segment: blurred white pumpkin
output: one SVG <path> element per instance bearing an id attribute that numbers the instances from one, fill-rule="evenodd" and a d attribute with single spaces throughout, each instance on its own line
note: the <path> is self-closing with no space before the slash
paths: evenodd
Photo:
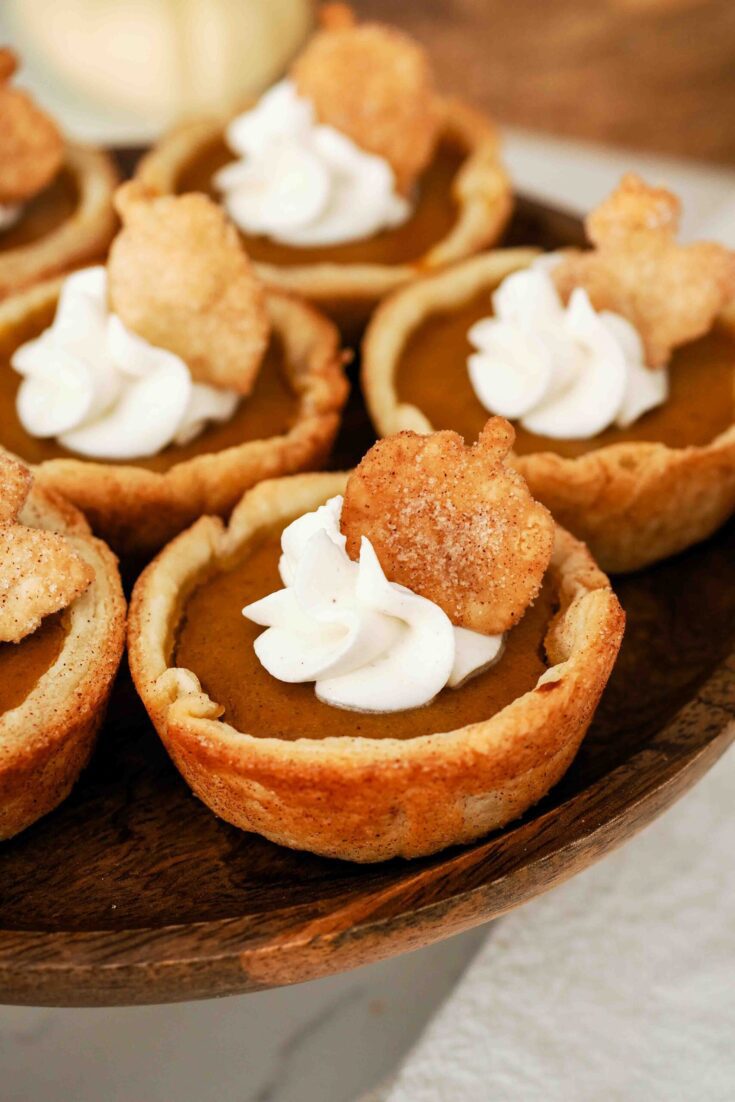
<path id="1" fill-rule="evenodd" d="M 40 76 L 47 102 L 56 93 L 88 101 L 94 111 L 137 119 L 147 134 L 157 132 L 183 117 L 225 109 L 250 94 L 257 93 L 279 76 L 308 33 L 314 16 L 311 0 L 4 0 L 7 27 L 13 44 L 28 57 L 30 82 Z"/>

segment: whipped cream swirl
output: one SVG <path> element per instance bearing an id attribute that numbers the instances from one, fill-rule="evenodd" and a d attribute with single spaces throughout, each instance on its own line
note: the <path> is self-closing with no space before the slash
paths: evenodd
<path id="1" fill-rule="evenodd" d="M 427 705 L 445 686 L 456 687 L 496 662 L 502 653 L 503 636 L 487 636 L 454 626 L 441 608 L 407 588 L 386 579 L 369 538 L 362 538 L 359 562 L 350 560 L 339 525 L 343 498 L 338 495 L 316 510 L 297 519 L 283 531 L 279 571 L 285 588 L 245 607 L 242 614 L 267 629 L 254 642 L 256 654 L 269 674 L 290 683 L 314 681 L 317 698 L 332 706 L 364 712 L 393 712 Z"/>
<path id="2" fill-rule="evenodd" d="M 10 229 L 20 220 L 23 212 L 23 204 L 18 203 L 10 204 L 4 204 L 0 203 L 0 232 Z"/>
<path id="3" fill-rule="evenodd" d="M 467 357 L 470 380 L 480 402 L 488 411 L 520 422 L 527 431 L 557 439 L 588 439 L 614 424 L 623 429 L 668 398 L 669 382 L 667 368 L 650 369 L 645 365 L 644 350 L 639 333 L 627 319 L 611 311 L 595 311 L 584 288 L 575 288 L 565 308 L 549 273 L 559 257 L 542 257 L 529 268 L 510 274 L 492 296 L 494 316 L 480 320 L 469 329 L 468 338 L 477 351 Z"/>
<path id="4" fill-rule="evenodd" d="M 361 150 L 351 139 L 333 127 L 317 124 L 311 102 L 299 96 L 292 81 L 283 80 L 266 93 L 253 109 L 235 118 L 227 127 L 226 138 L 231 149 L 242 158 L 218 171 L 214 179 L 230 218 L 246 233 L 264 235 L 291 246 L 326 246 L 367 238 L 386 228 L 395 226 L 407 220 L 412 205 L 396 192 L 394 172 L 387 160 Z"/>
<path id="5" fill-rule="evenodd" d="M 20 422 L 31 436 L 57 439 L 65 448 L 87 457 L 127 460 L 152 456 L 172 444 L 185 444 L 197 436 L 210 421 L 225 421 L 233 415 L 240 397 L 236 392 L 194 382 L 187 366 L 176 354 L 154 346 L 125 327 L 120 318 L 107 309 L 107 271 L 101 266 L 82 270 L 65 278 L 53 324 L 35 339 L 17 348 L 10 363 L 24 377 L 18 391 L 16 406 Z"/>

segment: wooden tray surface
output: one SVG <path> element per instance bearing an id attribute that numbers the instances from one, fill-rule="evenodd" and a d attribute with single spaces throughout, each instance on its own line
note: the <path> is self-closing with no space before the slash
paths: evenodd
<path id="1" fill-rule="evenodd" d="M 735 522 L 709 542 L 653 569 L 615 583 L 629 620 L 619 662 L 582 749 L 562 783 L 522 820 L 482 842 L 421 860 L 364 867 L 288 851 L 221 822 L 189 792 L 167 757 L 123 669 L 92 761 L 70 797 L 58 810 L 0 849 L 0 1001 L 41 1005 L 133 1004 L 211 997 L 311 979 L 424 945 L 492 918 L 564 880 L 628 838 L 668 806 L 711 766 L 735 735 Z M 507 240 L 553 246 L 582 240 L 577 220 L 523 198 Z M 334 458 L 335 467 L 355 462 L 374 439 L 358 394 L 353 394 Z"/>

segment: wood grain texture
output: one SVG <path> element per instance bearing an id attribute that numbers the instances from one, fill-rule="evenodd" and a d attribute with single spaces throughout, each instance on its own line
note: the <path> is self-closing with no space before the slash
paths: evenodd
<path id="1" fill-rule="evenodd" d="M 513 0 L 423 0 L 399 5 L 389 0 L 353 0 L 361 18 L 378 18 L 405 27 L 429 47 L 443 90 L 457 92 L 490 111 L 503 123 L 672 154 L 728 161 L 735 159 L 735 130 L 731 121 L 731 107 L 735 99 L 735 6 L 728 0 Z"/>
<path id="2" fill-rule="evenodd" d="M 487 920 L 522 903 L 579 871 L 646 825 L 704 773 L 735 737 L 735 522 L 713 540 L 651 570 L 622 579 L 617 589 L 630 619 L 621 657 L 579 756 L 561 784 L 519 823 L 479 844 L 418 861 L 361 867 L 288 851 L 223 824 L 193 797 L 165 755 L 125 672 L 120 677 L 92 763 L 63 807 L 0 849 L 0 1001 L 52 1005 L 134 1004 L 226 995 L 310 979 L 418 947 Z M 551 245 L 581 239 L 578 222 L 522 201 L 509 238 Z M 360 399 L 353 395 L 333 463 L 342 467 L 362 455 L 372 438 Z"/>

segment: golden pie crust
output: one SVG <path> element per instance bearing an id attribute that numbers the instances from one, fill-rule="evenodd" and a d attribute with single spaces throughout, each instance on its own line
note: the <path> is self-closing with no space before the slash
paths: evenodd
<path id="1" fill-rule="evenodd" d="M 75 211 L 60 225 L 43 237 L 30 243 L 0 252 L 0 299 L 42 280 L 103 257 L 118 225 L 112 204 L 112 196 L 118 181 L 117 172 L 109 156 L 102 151 L 67 142 L 63 165 L 73 179 L 78 195 Z"/>
<path id="2" fill-rule="evenodd" d="M 267 292 L 267 305 L 273 331 L 283 345 L 286 372 L 298 402 L 294 423 L 286 433 L 265 439 L 252 440 L 215 452 L 199 454 L 160 472 L 129 464 L 116 464 L 64 457 L 46 460 L 33 470 L 39 482 L 58 491 L 84 511 L 96 533 L 109 542 L 119 554 L 141 556 L 156 550 L 202 514 L 226 515 L 247 489 L 265 478 L 318 467 L 326 460 L 339 427 L 341 412 L 348 392 L 338 334 L 333 325 L 313 308 L 291 296 L 274 290 Z M 42 283 L 0 304 L 0 341 L 39 311 L 53 309 L 62 283 L 61 279 Z"/>
<path id="3" fill-rule="evenodd" d="M 105 544 L 93 537 L 81 513 L 57 494 L 34 484 L 19 518 L 23 524 L 63 533 L 79 556 L 92 567 L 95 576 L 86 591 L 63 613 L 68 623 L 60 653 L 20 704 L 0 715 L 0 839 L 10 838 L 64 801 L 89 758 L 100 725 L 124 647 L 126 610 L 116 558 Z"/>
<path id="4" fill-rule="evenodd" d="M 547 657 L 552 665 L 536 687 L 487 720 L 452 731 L 404 740 L 349 736 L 289 741 L 245 734 L 219 719 L 223 708 L 204 693 L 194 672 L 170 665 L 176 630 L 185 602 L 201 578 L 237 560 L 255 540 L 345 490 L 346 474 L 310 474 L 265 482 L 247 494 L 234 511 L 228 528 L 215 518 L 204 517 L 165 548 L 141 576 L 134 591 L 130 612 L 129 653 L 133 680 L 172 759 L 196 794 L 219 816 L 244 830 L 255 831 L 282 845 L 363 863 L 429 854 L 453 844 L 470 842 L 520 816 L 560 779 L 576 753 L 613 666 L 623 634 L 624 614 L 607 581 L 583 545 L 559 528 L 550 568 L 560 607 L 546 634 Z"/>
<path id="5" fill-rule="evenodd" d="M 592 450 L 576 458 L 565 458 L 549 451 L 514 457 L 514 464 L 524 476 L 534 497 L 547 506 L 558 522 L 586 542 L 599 566 L 610 572 L 630 572 L 670 556 L 712 535 L 735 510 L 735 423 L 705 445 L 675 448 L 656 442 L 622 442 Z M 364 338 L 362 357 L 362 385 L 373 424 L 381 437 L 406 429 L 427 433 L 434 429 L 425 414 L 415 406 L 399 400 L 394 380 L 402 351 L 414 331 L 431 313 L 459 308 L 486 289 L 490 292 L 512 271 L 528 265 L 538 253 L 536 249 L 497 250 L 469 260 L 399 291 L 378 308 Z M 735 309 L 722 314 L 717 322 L 735 336 Z"/>
<path id="6" fill-rule="evenodd" d="M 471 255 L 498 241 L 511 215 L 513 203 L 510 180 L 500 160 L 497 134 L 492 124 L 479 112 L 457 99 L 439 97 L 436 104 L 441 120 L 438 140 L 456 145 L 467 155 L 454 181 L 454 196 L 457 206 L 456 222 L 449 233 L 416 261 L 398 264 L 358 263 L 323 263 L 282 267 L 262 263 L 255 266 L 265 283 L 302 295 L 320 305 L 340 322 L 348 324 L 366 320 L 373 305 L 388 293 L 424 274 Z M 218 119 L 187 124 L 173 132 L 142 160 L 135 177 L 148 186 L 163 193 L 175 192 L 181 172 L 218 137 L 229 119 Z"/>

